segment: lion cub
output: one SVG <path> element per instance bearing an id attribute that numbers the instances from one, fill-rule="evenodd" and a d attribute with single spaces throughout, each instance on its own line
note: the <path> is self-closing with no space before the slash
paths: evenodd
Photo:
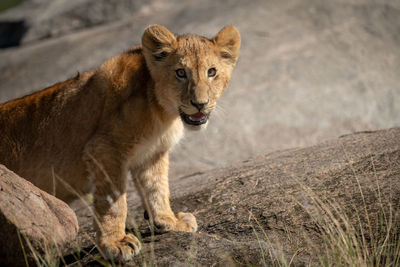
<path id="1" fill-rule="evenodd" d="M 97 70 L 86 73 L 33 94 L 0 105 L 0 162 L 45 191 L 52 193 L 63 200 L 70 201 L 75 195 L 71 191 L 83 194 L 90 192 L 90 188 L 94 185 L 94 206 L 96 214 L 95 224 L 99 248 L 115 259 L 129 260 L 139 252 L 141 244 L 134 235 L 125 233 L 125 223 L 127 212 L 126 194 L 127 174 L 130 170 L 149 218 L 159 230 L 196 232 L 197 227 L 196 218 L 190 213 L 173 213 L 169 202 L 168 169 L 168 152 L 181 138 L 184 127 L 196 130 L 206 125 L 217 100 L 228 86 L 232 70 L 237 61 L 240 45 L 240 34 L 234 26 L 224 27 L 213 39 L 192 35 L 176 36 L 163 26 L 151 24 L 142 35 L 142 46 L 136 46 L 126 52 L 107 61 Z"/>

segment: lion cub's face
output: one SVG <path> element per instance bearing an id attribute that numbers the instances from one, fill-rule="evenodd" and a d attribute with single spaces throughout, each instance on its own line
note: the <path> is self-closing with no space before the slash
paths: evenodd
<path id="1" fill-rule="evenodd" d="M 216 102 L 228 85 L 232 70 L 237 61 L 240 45 L 240 36 L 238 30 L 232 26 L 224 27 L 212 40 L 204 37 L 191 35 L 176 36 L 163 26 L 157 25 L 151 25 L 145 31 L 142 38 L 143 49 L 146 61 L 156 85 L 156 97 L 165 110 L 171 114 L 179 114 L 185 125 L 192 129 L 199 129 L 207 124 L 210 113 L 216 107 Z"/>

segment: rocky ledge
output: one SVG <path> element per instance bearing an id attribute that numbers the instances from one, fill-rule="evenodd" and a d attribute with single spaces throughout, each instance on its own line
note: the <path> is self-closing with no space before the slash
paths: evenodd
<path id="1" fill-rule="evenodd" d="M 151 234 L 139 203 L 132 191 L 129 201 L 130 213 L 128 217 L 129 230 L 141 236 L 144 246 L 141 254 L 129 265 L 133 266 L 151 263 L 160 266 L 184 266 L 188 265 L 209 266 L 230 266 L 246 264 L 270 266 L 279 262 L 290 262 L 296 266 L 311 264 L 316 265 L 334 255 L 327 247 L 337 246 L 327 241 L 343 229 L 350 237 L 356 237 L 363 230 L 365 245 L 359 249 L 367 249 L 371 242 L 379 243 L 385 229 L 396 229 L 400 220 L 400 128 L 370 132 L 362 132 L 344 136 L 312 147 L 287 150 L 256 157 L 227 167 L 183 177 L 172 184 L 172 206 L 175 211 L 192 211 L 198 219 L 199 230 L 196 234 L 180 233 Z M 75 202 L 75 207 L 81 227 L 75 246 L 80 248 L 80 259 L 75 254 L 66 256 L 64 260 L 70 264 L 78 263 L 92 265 L 98 265 L 98 253 L 92 244 L 93 236 L 90 214 L 85 207 Z"/>

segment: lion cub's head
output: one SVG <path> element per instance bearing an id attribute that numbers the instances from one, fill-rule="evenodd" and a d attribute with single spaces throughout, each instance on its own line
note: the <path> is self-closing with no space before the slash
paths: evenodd
<path id="1" fill-rule="evenodd" d="M 142 43 L 145 59 L 155 83 L 157 100 L 166 111 L 173 115 L 179 114 L 185 125 L 192 129 L 199 129 L 206 125 L 211 111 L 215 108 L 217 100 L 227 87 L 230 80 L 232 70 L 237 61 L 240 45 L 240 35 L 237 29 L 231 25 L 222 29 L 214 38 L 210 39 L 201 36 L 189 35 L 177 36 L 173 34 L 165 27 L 158 25 L 151 25 L 145 31 L 142 38 Z"/>

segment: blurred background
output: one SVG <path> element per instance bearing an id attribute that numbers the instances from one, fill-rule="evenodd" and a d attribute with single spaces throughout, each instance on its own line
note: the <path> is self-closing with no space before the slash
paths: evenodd
<path id="1" fill-rule="evenodd" d="M 230 24 L 237 26 L 242 34 L 241 56 L 232 77 L 230 87 L 220 101 L 218 110 L 214 113 L 207 129 L 201 132 L 187 132 L 184 139 L 171 155 L 171 179 L 278 150 L 311 145 L 348 133 L 400 126 L 400 0 L 334 0 L 330 1 L 312 0 L 228 0 L 224 1 L 206 0 L 171 1 L 155 0 L 29 0 L 22 1 L 0 0 L 0 102 L 19 97 L 67 79 L 81 72 L 92 70 L 109 58 L 140 42 L 143 31 L 149 24 L 162 24 L 175 33 L 195 33 L 212 38 L 223 26 Z"/>

